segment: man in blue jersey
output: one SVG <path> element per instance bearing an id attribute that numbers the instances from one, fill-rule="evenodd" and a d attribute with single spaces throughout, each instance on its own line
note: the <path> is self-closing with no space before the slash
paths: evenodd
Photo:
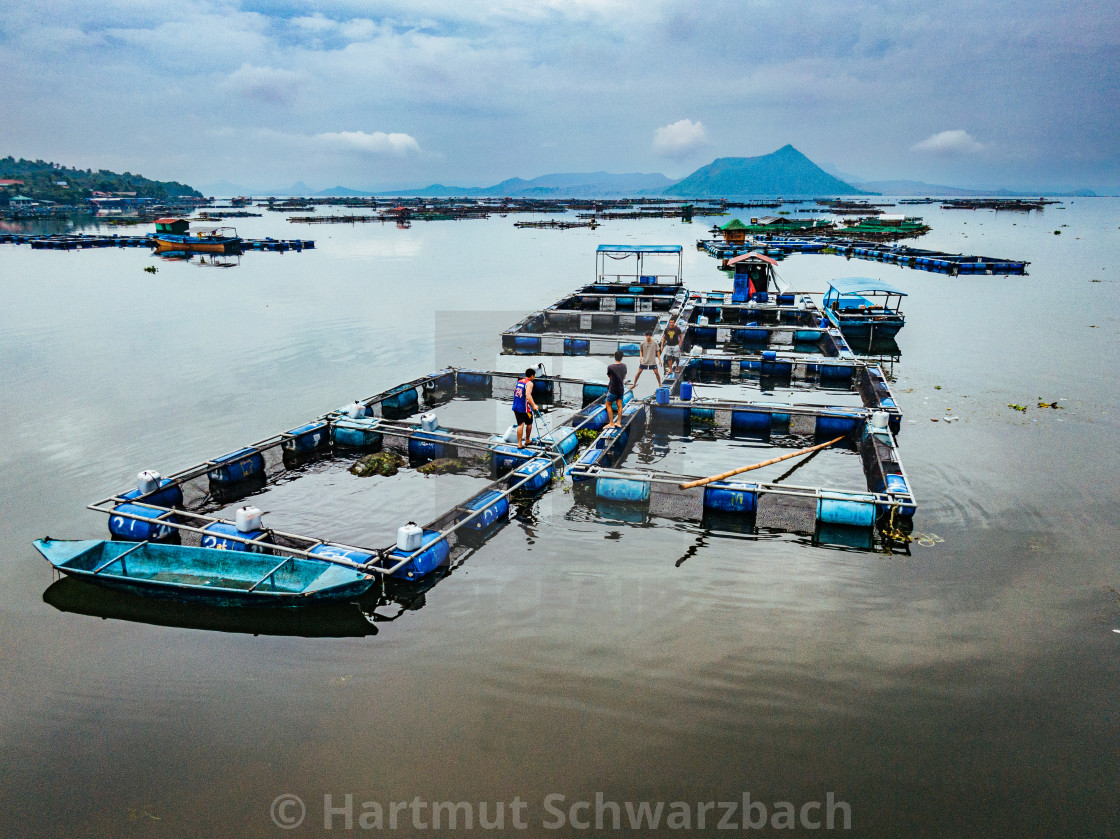
<path id="1" fill-rule="evenodd" d="M 532 368 L 528 368 L 522 378 L 517 381 L 514 391 L 512 408 L 517 422 L 517 444 L 520 449 L 530 442 L 533 418 L 532 413 L 537 410 L 537 406 L 532 396 L 533 382 L 536 371 Z"/>

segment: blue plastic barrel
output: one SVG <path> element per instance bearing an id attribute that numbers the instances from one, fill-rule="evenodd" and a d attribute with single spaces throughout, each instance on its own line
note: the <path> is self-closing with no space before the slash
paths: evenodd
<path id="1" fill-rule="evenodd" d="M 625 356 L 638 356 L 640 353 L 640 346 L 636 343 L 620 343 L 618 346 L 619 351 Z"/>
<path id="2" fill-rule="evenodd" d="M 871 527 L 875 522 L 876 508 L 873 496 L 837 493 L 829 493 L 818 498 L 817 520 L 826 524 L 834 524 L 858 527 Z"/>
<path id="3" fill-rule="evenodd" d="M 487 533 L 508 519 L 509 503 L 508 498 L 497 490 L 490 490 L 464 503 L 464 508 L 472 512 L 481 511 L 480 513 L 464 525 L 462 529 L 481 534 Z"/>
<path id="4" fill-rule="evenodd" d="M 553 430 L 551 436 L 541 427 L 540 432 L 542 436 L 541 441 L 546 444 L 552 446 L 565 457 L 571 454 L 578 446 L 579 440 L 574 428 L 567 426 L 559 426 Z"/>
<path id="5" fill-rule="evenodd" d="M 264 457 L 258 450 L 251 447 L 246 447 L 216 458 L 212 461 L 216 466 L 208 471 L 208 476 L 211 481 L 218 484 L 235 484 L 250 478 L 264 474 Z"/>
<path id="6" fill-rule="evenodd" d="M 599 477 L 596 486 L 596 495 L 599 499 L 616 502 L 635 503 L 648 503 L 651 483 L 647 480 L 643 480 L 627 478 L 615 478 Z"/>
<path id="7" fill-rule="evenodd" d="M 285 432 L 282 436 L 281 446 L 284 452 L 292 454 L 310 454 L 325 445 L 329 439 L 326 421 L 317 421 L 303 425 Z"/>
<path id="8" fill-rule="evenodd" d="M 692 399 L 693 393 L 693 386 L 691 382 L 682 382 L 680 386 L 680 399 L 687 401 Z"/>
<path id="9" fill-rule="evenodd" d="M 836 437 L 850 435 L 857 425 L 857 419 L 853 417 L 820 415 L 816 419 L 815 437 L 819 440 L 830 440 Z"/>
<path id="10" fill-rule="evenodd" d="M 114 507 L 114 514 L 110 516 L 108 525 L 111 535 L 119 539 L 130 541 L 160 541 L 172 535 L 175 529 L 166 524 L 157 524 L 130 518 L 117 513 L 128 513 L 154 518 L 162 513 L 161 511 L 137 504 L 125 503 Z M 168 521 L 176 521 L 175 517 L 168 517 Z"/>
<path id="11" fill-rule="evenodd" d="M 453 457 L 457 456 L 456 448 L 450 441 L 450 436 L 448 432 L 443 431 L 425 432 L 421 431 L 413 434 L 408 441 L 408 453 L 410 458 L 432 460 L 440 458 Z"/>
<path id="12" fill-rule="evenodd" d="M 516 352 L 530 354 L 539 353 L 541 346 L 541 340 L 539 336 L 521 335 L 517 335 L 514 339 L 514 347 Z"/>
<path id="13" fill-rule="evenodd" d="M 458 392 L 476 396 L 490 396 L 492 381 L 491 374 L 478 371 L 458 371 L 457 376 Z"/>
<path id="14" fill-rule="evenodd" d="M 909 494 L 909 489 L 906 480 L 902 475 L 896 474 L 888 474 L 886 477 L 886 491 L 892 493 Z"/>
<path id="15" fill-rule="evenodd" d="M 234 523 L 216 522 L 205 527 L 201 542 L 201 547 L 235 551 L 262 553 L 268 550 L 260 545 L 249 546 L 241 542 L 226 537 L 233 536 L 245 539 L 260 539 L 268 533 L 264 529 L 245 532 L 239 531 Z"/>
<path id="16" fill-rule="evenodd" d="M 564 355 L 577 356 L 588 355 L 590 351 L 590 343 L 589 339 L 577 338 L 564 338 Z"/>
<path id="17" fill-rule="evenodd" d="M 719 512 L 744 514 L 756 512 L 757 503 L 758 485 L 753 483 L 741 482 L 714 482 L 705 487 L 703 504 L 705 510 Z"/>
<path id="18" fill-rule="evenodd" d="M 575 465 L 582 467 L 590 467 L 602 465 L 605 458 L 606 454 L 603 450 L 596 448 L 590 448 L 581 454 Z M 573 482 L 579 482 L 588 480 L 588 477 L 577 474 L 572 474 Z"/>
<path id="19" fill-rule="evenodd" d="M 311 549 L 308 553 L 317 556 L 342 558 L 358 564 L 366 564 L 374 559 L 374 555 L 369 553 L 328 543 L 324 543 Z"/>
<path id="20" fill-rule="evenodd" d="M 551 461 L 545 457 L 536 457 L 520 465 L 509 475 L 508 484 L 511 488 L 527 478 L 529 479 L 518 487 L 518 492 L 532 493 L 539 492 L 549 485 L 553 476 Z"/>
<path id="21" fill-rule="evenodd" d="M 738 436 L 760 438 L 765 438 L 769 436 L 772 422 L 772 415 L 768 412 L 764 412 L 740 410 L 733 410 L 731 421 L 731 435 Z"/>
<path id="22" fill-rule="evenodd" d="M 659 386 L 655 392 L 655 400 L 658 405 L 667 405 L 670 401 L 670 389 L 666 386 Z"/>
<path id="23" fill-rule="evenodd" d="M 536 453 L 532 450 L 519 448 L 514 444 L 498 444 L 491 449 L 491 463 L 493 471 L 498 475 L 502 475 L 519 466 L 534 457 Z"/>
<path id="24" fill-rule="evenodd" d="M 143 498 L 144 502 L 155 506 L 169 508 L 183 506 L 183 494 L 181 486 L 164 477 L 160 482 L 160 488 Z M 143 495 L 139 489 L 135 489 L 124 493 L 120 496 L 127 499 L 138 499 Z"/>
<path id="25" fill-rule="evenodd" d="M 392 392 L 383 398 L 381 404 L 382 413 L 387 419 L 399 419 L 410 415 L 418 410 L 418 394 L 415 387 L 411 387 L 398 391 Z"/>
<path id="26" fill-rule="evenodd" d="M 582 387 L 582 395 L 583 405 L 585 406 L 597 400 L 606 394 L 608 389 L 606 384 L 592 383 L 584 383 Z"/>
<path id="27" fill-rule="evenodd" d="M 450 552 L 450 547 L 446 539 L 438 539 L 440 535 L 438 531 L 423 530 L 421 543 L 422 551 L 409 562 L 392 574 L 393 577 L 409 580 L 418 579 L 426 575 L 447 560 Z M 383 564 L 386 568 L 391 567 L 410 554 L 395 548 Z"/>
<path id="28" fill-rule="evenodd" d="M 334 421 L 331 426 L 331 436 L 335 446 L 357 449 L 366 449 L 379 448 L 383 440 L 382 434 L 376 430 L 378 422 L 376 418 L 354 419 L 347 418 Z"/>

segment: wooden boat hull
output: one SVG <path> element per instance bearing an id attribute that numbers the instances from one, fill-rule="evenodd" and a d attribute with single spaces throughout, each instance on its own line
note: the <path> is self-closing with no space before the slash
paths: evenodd
<path id="1" fill-rule="evenodd" d="M 902 316 L 857 317 L 843 316 L 837 316 L 835 312 L 826 309 L 825 313 L 831 323 L 840 329 L 845 338 L 854 339 L 883 338 L 894 337 L 906 323 Z"/>
<path id="2" fill-rule="evenodd" d="M 367 591 L 374 582 L 372 575 L 329 562 L 294 557 L 280 567 L 284 557 L 211 549 L 149 543 L 135 543 L 100 540 L 69 541 L 48 539 L 35 541 L 35 548 L 60 572 L 99 586 L 142 596 L 228 607 L 299 607 L 317 603 L 353 600 Z"/>
<path id="3" fill-rule="evenodd" d="M 157 252 L 170 251 L 184 251 L 219 254 L 232 254 L 241 252 L 241 238 L 217 239 L 202 239 L 188 236 L 174 237 L 156 235 L 154 239 Z"/>

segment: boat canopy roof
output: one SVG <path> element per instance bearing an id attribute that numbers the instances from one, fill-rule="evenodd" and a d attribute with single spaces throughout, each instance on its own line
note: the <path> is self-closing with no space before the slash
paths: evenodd
<path id="1" fill-rule="evenodd" d="M 682 246 L 678 245 L 613 245 L 603 244 L 598 246 L 597 253 L 612 253 L 633 254 L 656 253 L 667 253 L 678 254 L 682 253 Z"/>
<path id="2" fill-rule="evenodd" d="M 886 282 L 876 278 L 854 277 L 832 279 L 829 283 L 830 287 L 834 289 L 840 294 L 855 294 L 871 292 L 878 292 L 903 296 L 907 296 L 907 293 Z"/>
<path id="3" fill-rule="evenodd" d="M 770 257 L 753 251 L 748 253 L 737 256 L 728 260 L 727 265 L 729 266 L 748 261 L 755 260 L 764 262 L 773 266 L 777 266 L 777 261 Z"/>

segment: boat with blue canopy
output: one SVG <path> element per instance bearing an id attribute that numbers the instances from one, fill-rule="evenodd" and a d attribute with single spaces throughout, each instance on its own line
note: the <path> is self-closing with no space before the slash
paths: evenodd
<path id="1" fill-rule="evenodd" d="M 366 592 L 374 582 L 374 574 L 333 562 L 297 556 L 280 556 L 240 551 L 166 544 L 101 540 L 58 540 L 47 538 L 35 541 L 35 547 L 59 572 L 106 588 L 179 601 L 222 606 L 300 607 L 316 603 L 353 600 Z"/>
<path id="2" fill-rule="evenodd" d="M 825 316 L 849 339 L 874 339 L 891 337 L 897 334 L 906 322 L 901 309 L 902 300 L 907 293 L 880 279 L 861 277 L 845 277 L 831 280 L 823 301 Z"/>

